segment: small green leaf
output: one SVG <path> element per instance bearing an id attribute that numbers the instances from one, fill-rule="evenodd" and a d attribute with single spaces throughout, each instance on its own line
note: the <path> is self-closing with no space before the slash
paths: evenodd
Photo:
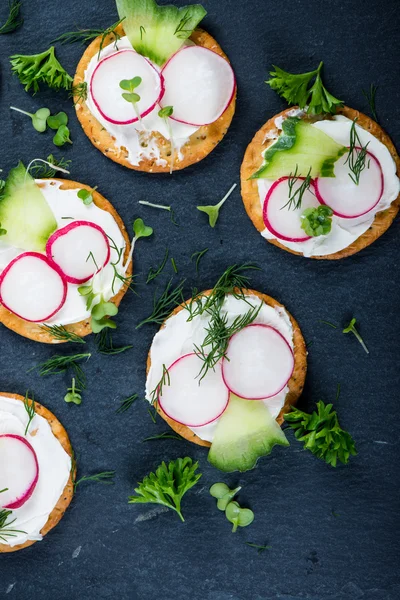
<path id="1" fill-rule="evenodd" d="M 62 125 L 58 128 L 57 132 L 53 138 L 53 143 L 57 146 L 62 146 L 66 143 L 68 143 L 72 144 L 72 142 L 70 138 L 70 133 L 69 129 L 66 125 Z"/>
<path id="2" fill-rule="evenodd" d="M 245 508 L 241 508 L 237 502 L 231 502 L 227 505 L 225 513 L 226 517 L 233 525 L 232 533 L 237 531 L 237 527 L 246 527 L 251 524 L 254 520 L 254 513 L 249 509 Z"/>
<path id="3" fill-rule="evenodd" d="M 60 112 L 55 115 L 51 116 L 50 117 L 50 112 L 49 110 L 49 114 L 47 117 L 47 124 L 50 128 L 54 130 L 57 130 L 63 125 L 67 126 L 68 122 L 68 117 L 66 113 L 64 112 Z"/>
<path id="4" fill-rule="evenodd" d="M 131 92 L 136 88 L 142 83 L 142 78 L 138 76 L 135 77 L 129 80 L 124 80 L 120 81 L 120 88 L 129 92 Z"/>
<path id="5" fill-rule="evenodd" d="M 308 236 L 315 237 L 322 235 L 326 235 L 331 231 L 332 225 L 332 219 L 333 211 L 329 206 L 321 205 L 316 208 L 308 208 L 304 210 L 301 216 L 301 227 Z"/>
<path id="6" fill-rule="evenodd" d="M 209 218 L 209 223 L 212 228 L 214 228 L 217 222 L 219 215 L 220 210 L 226 201 L 230 196 L 233 192 L 237 186 L 235 183 L 224 197 L 218 204 L 214 206 L 210 205 L 204 206 L 197 206 L 198 210 L 207 214 Z"/>
<path id="7" fill-rule="evenodd" d="M 101 332 L 104 328 L 116 329 L 117 327 L 116 323 L 110 319 L 106 317 L 103 318 L 99 320 L 97 320 L 92 317 L 91 322 L 91 326 L 93 333 L 97 334 Z"/>
<path id="8" fill-rule="evenodd" d="M 138 94 L 134 93 L 123 93 L 122 96 L 126 101 L 132 103 L 136 103 L 140 101 L 140 97 Z"/>
<path id="9" fill-rule="evenodd" d="M 118 313 L 118 309 L 116 305 L 111 302 L 106 302 L 102 301 L 93 307 L 92 314 L 92 318 L 99 321 L 100 320 L 107 316 L 110 317 L 114 316 Z"/>
<path id="10" fill-rule="evenodd" d="M 78 191 L 77 196 L 82 200 L 84 205 L 88 206 L 89 205 L 93 202 L 93 192 L 97 189 L 96 185 L 91 191 L 84 189 L 82 189 Z"/>
<path id="11" fill-rule="evenodd" d="M 133 229 L 135 236 L 136 240 L 137 240 L 143 237 L 148 237 L 152 235 L 154 230 L 150 227 L 145 225 L 142 219 L 138 218 L 139 219 L 136 219 L 133 225 Z"/>
<path id="12" fill-rule="evenodd" d="M 211 486 L 211 487 L 209 491 L 210 495 L 217 499 L 220 499 L 230 492 L 230 488 L 224 483 L 216 483 Z"/>
<path id="13" fill-rule="evenodd" d="M 50 110 L 46 108 L 42 108 L 35 112 L 37 113 L 32 115 L 32 124 L 36 131 L 41 132 L 41 133 L 46 131 L 46 121 L 50 114 Z"/>
<path id="14" fill-rule="evenodd" d="M 3 228 L 1 228 L 1 222 L 0 224 L 0 236 L 6 235 L 7 234 L 7 230 Z"/>
<path id="15" fill-rule="evenodd" d="M 167 106 L 163 108 L 158 112 L 158 116 L 161 118 L 168 118 L 172 116 L 173 112 L 174 111 L 173 106 Z"/>

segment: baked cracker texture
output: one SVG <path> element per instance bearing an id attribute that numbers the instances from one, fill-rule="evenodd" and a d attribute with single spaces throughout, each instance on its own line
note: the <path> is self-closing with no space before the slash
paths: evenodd
<path id="1" fill-rule="evenodd" d="M 76 96 L 74 97 L 76 113 L 84 131 L 94 146 L 110 159 L 130 169 L 152 173 L 170 173 L 171 143 L 158 133 L 152 133 L 157 139 L 161 158 L 167 161 L 167 166 L 156 165 L 156 159 L 143 159 L 137 167 L 128 162 L 128 150 L 115 146 L 115 140 L 91 113 L 85 101 Z M 236 91 L 234 96 L 225 112 L 218 120 L 207 126 L 202 126 L 190 137 L 190 141 L 181 149 L 182 161 L 175 156 L 173 171 L 181 170 L 204 159 L 217 145 L 224 137 L 227 132 L 234 115 L 236 102 Z M 86 70 L 92 58 L 99 53 L 102 37 L 98 36 L 88 47 L 84 53 L 77 67 L 73 85 L 75 87 L 84 82 Z M 226 55 L 213 37 L 203 30 L 197 28 L 190 37 L 195 44 L 209 49 L 220 55 L 229 62 Z M 109 35 L 104 40 L 103 47 L 115 41 L 114 35 Z M 122 24 L 116 29 L 116 33 L 122 37 L 125 33 Z"/>
<path id="2" fill-rule="evenodd" d="M 241 170 L 241 185 L 243 202 L 247 213 L 259 233 L 265 230 L 261 205 L 258 192 L 257 181 L 248 179 L 263 165 L 262 152 L 274 141 L 266 139 L 266 135 L 278 131 L 275 125 L 275 119 L 280 116 L 287 116 L 290 111 L 297 107 L 291 107 L 269 119 L 257 133 L 247 148 Z M 352 255 L 362 250 L 373 243 L 377 239 L 390 227 L 400 208 L 400 194 L 389 208 L 376 214 L 375 219 L 370 228 L 349 246 L 338 252 L 323 256 L 313 256 L 310 258 L 317 259 L 338 260 Z M 356 119 L 359 126 L 368 131 L 387 147 L 396 164 L 398 177 L 400 174 L 400 158 L 391 140 L 384 130 L 372 119 L 359 111 L 345 106 L 336 112 L 352 120 Z M 291 250 L 275 239 L 267 239 L 270 243 L 290 253 L 303 256 L 301 253 Z"/>
<path id="3" fill-rule="evenodd" d="M 74 487 L 73 480 L 75 476 L 75 471 L 73 468 L 67 483 L 56 505 L 50 514 L 46 523 L 40 532 L 44 536 L 59 523 L 73 498 L 74 492 Z M 51 428 L 54 435 L 60 443 L 68 455 L 73 458 L 73 450 L 67 432 L 52 412 L 51 412 L 39 403 L 35 402 L 35 412 L 39 415 L 47 420 Z M 0 544 L 0 553 L 8 553 L 17 551 L 28 547 L 36 543 L 36 539 L 13 547 L 6 544 Z M 0 392 L 0 396 L 2 396 L 24 402 L 24 397 L 15 394 Z"/>
<path id="4" fill-rule="evenodd" d="M 0 322 L 9 329 L 24 337 L 41 343 L 54 344 L 64 343 L 64 341 L 56 339 L 44 328 L 39 324 L 28 322 L 18 317 L 0 305 Z M 116 222 L 123 236 L 126 243 L 126 247 L 124 258 L 126 260 L 129 254 L 130 248 L 130 242 L 128 234 L 121 218 L 111 203 L 104 198 L 100 193 L 89 186 L 73 181 L 61 179 L 51 179 L 62 183 L 61 190 L 76 189 L 85 189 L 92 192 L 94 204 L 101 209 L 111 214 Z M 65 326 L 66 330 L 79 336 L 84 337 L 92 333 L 89 319 Z M 110 300 L 118 307 L 128 288 L 124 285 L 118 293 Z M 132 261 L 127 270 L 127 276 L 132 275 Z"/>
<path id="5" fill-rule="evenodd" d="M 284 415 L 290 411 L 292 406 L 296 404 L 303 390 L 307 369 L 307 352 L 305 342 L 299 326 L 297 322 L 284 306 L 271 297 L 260 292 L 251 289 L 241 290 L 245 293 L 254 295 L 260 299 L 266 304 L 272 307 L 284 308 L 290 318 L 293 329 L 294 352 L 295 364 L 292 376 L 288 383 L 289 391 L 285 399 L 285 402 L 276 420 L 281 426 L 284 421 Z M 157 411 L 173 430 L 185 439 L 200 446 L 210 447 L 211 443 L 203 440 L 186 426 L 179 423 L 168 417 L 157 403 Z M 180 312 L 190 301 L 190 299 L 177 307 L 168 318 Z M 151 349 L 147 358 L 147 367 L 146 371 L 148 375 L 151 364 Z M 208 296 L 212 290 L 201 293 Z M 162 329 L 165 325 L 165 321 L 161 327 Z"/>

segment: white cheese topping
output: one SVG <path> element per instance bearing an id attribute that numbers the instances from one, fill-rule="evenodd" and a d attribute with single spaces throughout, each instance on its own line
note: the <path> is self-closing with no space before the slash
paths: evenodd
<path id="1" fill-rule="evenodd" d="M 168 367 L 180 357 L 186 354 L 194 352 L 194 345 L 201 346 L 206 334 L 205 328 L 209 325 L 209 316 L 205 314 L 195 317 L 192 321 L 188 321 L 188 312 L 184 309 L 167 320 L 164 327 L 157 333 L 153 340 L 150 352 L 151 364 L 146 383 L 146 398 L 150 403 L 152 391 L 157 388 L 163 373 L 163 365 Z M 285 310 L 279 307 L 274 308 L 264 303 L 254 323 L 270 325 L 279 331 L 293 349 L 293 330 L 289 316 Z M 228 325 L 231 325 L 238 316 L 246 314 L 250 308 L 248 303 L 241 299 L 237 299 L 232 296 L 227 296 L 220 313 L 228 316 Z M 273 417 L 277 417 L 284 403 L 288 390 L 287 385 L 279 394 L 264 401 Z M 191 429 L 202 439 L 212 442 L 216 426 L 219 419 L 212 423 L 198 428 Z M 261 301 L 258 297 L 249 294 L 245 297 L 252 305 L 258 307 Z"/>
<path id="2" fill-rule="evenodd" d="M 314 237 L 304 242 L 289 242 L 277 238 L 266 228 L 261 234 L 267 239 L 278 239 L 281 244 L 308 257 L 318 255 L 325 256 L 342 250 L 350 245 L 370 228 L 377 213 L 388 208 L 397 197 L 400 190 L 400 181 L 396 174 L 396 165 L 386 146 L 366 130 L 356 125 L 357 132 L 362 145 L 369 143 L 368 149 L 380 162 L 384 178 L 384 190 L 381 199 L 374 209 L 361 217 L 353 218 L 341 218 L 334 215 L 332 219 L 332 228 L 329 235 Z M 318 121 L 312 125 L 321 130 L 337 142 L 345 146 L 349 146 L 350 132 L 353 121 L 341 115 L 337 115 L 331 120 Z M 258 186 L 260 203 L 263 208 L 265 198 L 274 181 L 267 179 L 258 179 Z M 281 123 L 276 125 L 281 127 Z"/>
<path id="3" fill-rule="evenodd" d="M 6 538 L 0 543 L 5 543 L 11 546 L 22 544 L 29 540 L 42 540 L 40 532 L 58 501 L 69 479 L 71 467 L 71 459 L 52 432 L 51 428 L 46 419 L 36 414 L 30 425 L 26 438 L 35 451 L 39 466 L 39 478 L 33 494 L 23 506 L 13 510 L 8 520 L 17 519 L 10 527 L 27 533 L 17 533 L 15 537 Z M 28 416 L 22 402 L 0 395 L 0 434 L 14 434 L 25 437 L 25 429 L 28 422 Z M 0 467 L 0 489 L 7 487 L 7 481 L 3 481 Z"/>
<path id="4" fill-rule="evenodd" d="M 92 222 L 100 226 L 113 241 L 117 247 L 125 250 L 126 244 L 118 225 L 111 214 L 106 211 L 102 210 L 93 203 L 85 206 L 78 196 L 79 188 L 64 190 L 60 189 L 61 183 L 50 180 L 37 180 L 36 183 L 40 184 L 41 190 L 56 219 L 58 228 L 62 228 L 74 221 L 81 220 Z M 47 324 L 65 325 L 82 321 L 90 317 L 90 313 L 86 308 L 86 300 L 78 292 L 79 285 L 73 284 L 68 284 L 68 290 L 66 302 L 61 309 Z M 115 282 L 113 292 L 112 287 L 114 271 L 110 263 L 118 261 L 117 252 L 112 248 L 110 262 L 95 279 L 95 290 L 102 289 L 106 299 L 112 298 L 121 288 L 123 284 L 118 278 Z M 19 249 L 0 243 L 0 274 L 11 260 L 23 252 Z M 119 265 L 119 272 L 123 266 Z"/>
<path id="5" fill-rule="evenodd" d="M 158 166 L 166 166 L 168 162 L 160 157 L 160 150 L 156 140 L 150 132 L 158 132 L 170 141 L 170 133 L 164 120 L 158 116 L 160 106 L 156 106 L 152 112 L 141 119 L 142 123 L 138 122 L 128 125 L 119 125 L 108 122 L 99 112 L 90 94 L 90 81 L 98 61 L 117 52 L 115 44 L 111 43 L 103 48 L 98 58 L 97 53 L 91 60 L 85 73 L 85 80 L 88 85 L 88 95 L 86 103 L 90 111 L 99 122 L 115 140 L 115 145 L 119 148 L 125 148 L 128 152 L 128 162 L 137 167 L 143 159 L 155 159 Z M 169 119 L 173 138 L 174 147 L 178 154 L 179 160 L 182 160 L 181 148 L 189 141 L 190 136 L 197 131 L 198 127 L 188 125 Z M 123 36 L 118 42 L 118 50 L 133 49 L 127 37 Z M 161 71 L 158 65 L 150 61 L 154 68 Z M 186 45 L 192 43 L 186 41 Z"/>

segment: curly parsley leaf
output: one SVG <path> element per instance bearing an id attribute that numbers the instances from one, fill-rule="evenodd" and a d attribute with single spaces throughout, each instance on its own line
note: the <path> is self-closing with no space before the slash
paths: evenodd
<path id="1" fill-rule="evenodd" d="M 17 75 L 21 83 L 24 85 L 25 91 L 29 91 L 32 87 L 34 93 L 38 92 L 40 88 L 40 84 L 45 84 L 49 87 L 56 90 L 62 89 L 69 90 L 72 84 L 72 78 L 65 70 L 56 58 L 54 45 L 49 48 L 49 49 L 42 53 L 34 55 L 21 55 L 17 54 L 10 57 L 10 61 L 13 73 Z"/>

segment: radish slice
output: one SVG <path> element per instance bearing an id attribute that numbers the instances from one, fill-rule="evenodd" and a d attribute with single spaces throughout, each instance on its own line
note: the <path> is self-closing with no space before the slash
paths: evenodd
<path id="1" fill-rule="evenodd" d="M 179 51 L 167 62 L 162 71 L 165 85 L 165 93 L 162 100 L 161 106 L 173 106 L 173 114 L 170 118 L 183 123 L 199 127 L 213 123 L 223 114 L 231 102 L 236 90 L 236 85 L 234 73 L 229 63 L 219 55 L 208 49 L 197 46 L 188 46 Z"/>
<path id="2" fill-rule="evenodd" d="M 226 355 L 222 362 L 222 373 L 226 385 L 234 394 L 244 399 L 255 400 L 265 399 L 276 395 L 286 386 L 294 371 L 294 355 L 286 339 L 273 327 L 261 324 L 252 324 L 233 335 L 230 340 Z"/>
<path id="3" fill-rule="evenodd" d="M 17 509 L 24 505 L 26 501 L 30 498 L 37 484 L 39 475 L 39 466 L 36 454 L 30 443 L 24 438 L 18 435 L 12 434 L 2 434 L 0 437 L 0 462 L 1 466 L 0 475 L 0 489 L 6 489 L 0 495 L 0 507 L 8 509 Z"/>
<path id="4" fill-rule="evenodd" d="M 95 69 L 90 82 L 90 92 L 94 103 L 101 114 L 106 120 L 114 124 L 123 125 L 134 123 L 143 117 L 150 113 L 161 99 L 164 92 L 163 78 L 151 63 L 146 58 L 132 50 L 126 49 L 117 52 L 101 60 Z M 135 77 L 140 77 L 142 81 L 135 91 L 141 98 L 137 103 L 137 114 L 132 103 L 124 99 L 122 95 L 124 92 L 119 85 L 122 80 L 130 80 Z"/>
<path id="5" fill-rule="evenodd" d="M 54 262 L 61 270 L 67 282 L 76 284 L 80 284 L 85 282 L 92 278 L 94 274 L 100 271 L 110 261 L 110 248 L 109 241 L 105 232 L 101 227 L 91 222 L 83 221 L 76 221 L 56 231 L 49 239 L 46 246 L 46 252 L 49 260 Z"/>
<path id="6" fill-rule="evenodd" d="M 273 183 L 268 192 L 265 199 L 263 213 L 264 222 L 267 229 L 275 236 L 279 239 L 291 242 L 306 242 L 309 238 L 301 227 L 301 216 L 305 209 L 311 207 L 318 207 L 319 203 L 315 195 L 313 182 L 307 190 L 306 190 L 302 198 L 301 207 L 292 209 L 288 204 L 290 193 L 288 182 L 289 177 L 283 177 Z M 292 196 L 301 185 L 304 178 L 299 178 L 294 183 L 292 190 Z"/>
<path id="7" fill-rule="evenodd" d="M 215 421 L 226 409 L 229 399 L 229 392 L 224 383 L 220 363 L 215 366 L 215 370 L 210 369 L 200 382 L 199 374 L 204 362 L 194 353 L 190 353 L 181 357 L 168 368 L 169 378 L 169 385 L 164 384 L 158 400 L 160 406 L 167 416 L 179 423 L 192 427 L 200 427 Z"/>
<path id="8" fill-rule="evenodd" d="M 349 165 L 345 164 L 349 154 L 344 155 L 335 163 L 334 168 L 335 178 L 318 178 L 314 181 L 316 194 L 320 203 L 328 205 L 333 211 L 335 215 L 344 218 L 355 218 L 363 215 L 374 209 L 381 199 L 384 189 L 384 178 L 380 163 L 376 157 L 367 150 L 366 164 L 365 168 L 361 173 L 358 186 L 349 176 L 350 172 Z"/>
<path id="9" fill-rule="evenodd" d="M 50 263 L 46 256 L 33 252 L 28 252 L 19 255 L 9 263 L 0 276 L 0 303 L 8 310 L 28 322 L 43 322 L 48 320 L 52 317 L 61 309 L 65 302 L 67 294 L 67 283 L 62 273 L 56 265 Z"/>

